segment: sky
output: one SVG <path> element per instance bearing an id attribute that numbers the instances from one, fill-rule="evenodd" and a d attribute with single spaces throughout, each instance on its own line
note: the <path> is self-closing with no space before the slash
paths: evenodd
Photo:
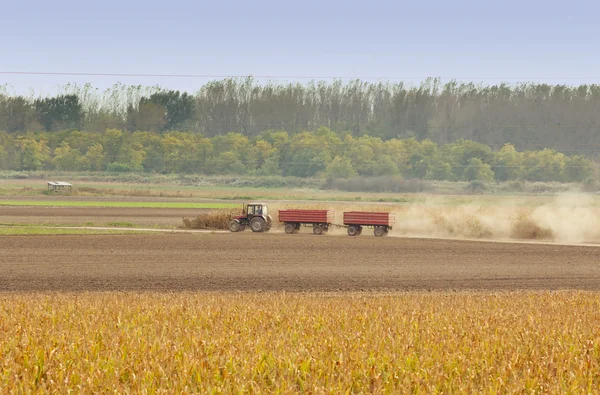
<path id="1" fill-rule="evenodd" d="M 102 90 L 116 83 L 150 85 L 195 92 L 207 81 L 223 77 L 252 75 L 264 80 L 305 82 L 311 79 L 352 78 L 399 81 L 416 84 L 430 76 L 489 84 L 529 81 L 563 84 L 600 83 L 600 23 L 596 22 L 600 11 L 600 2 L 592 1 L 515 0 L 495 1 L 341 1 L 337 0 L 273 1 L 172 1 L 159 2 L 135 0 L 74 1 L 23 0 L 3 2 L 0 6 L 0 83 L 19 93 L 55 94 L 64 83 L 89 83 Z M 117 76 L 15 75 L 4 72 L 135 74 L 157 74 L 143 77 Z M 167 77 L 191 73 L 194 77 Z"/>

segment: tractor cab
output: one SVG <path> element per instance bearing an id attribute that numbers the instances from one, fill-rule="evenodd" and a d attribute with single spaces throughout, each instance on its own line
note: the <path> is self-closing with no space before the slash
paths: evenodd
<path id="1" fill-rule="evenodd" d="M 268 206 L 262 203 L 251 203 L 246 206 L 246 208 L 245 213 L 246 213 L 248 217 L 257 216 L 265 216 L 265 218 L 268 214 Z"/>
<path id="2" fill-rule="evenodd" d="M 249 203 L 243 205 L 242 214 L 234 217 L 229 224 L 229 229 L 233 232 L 243 231 L 247 225 L 249 226 L 253 232 L 262 232 L 269 231 L 272 225 L 272 218 L 268 214 L 268 208 L 266 204 L 262 203 Z"/>
<path id="3" fill-rule="evenodd" d="M 252 218 L 256 216 L 260 216 L 267 217 L 268 215 L 268 208 L 266 204 L 260 203 L 251 203 L 243 205 L 242 214 L 234 217 L 236 219 L 246 219 L 250 220 Z"/>

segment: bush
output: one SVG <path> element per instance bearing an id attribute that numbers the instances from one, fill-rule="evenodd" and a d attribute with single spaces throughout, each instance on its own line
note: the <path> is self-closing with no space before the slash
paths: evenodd
<path id="1" fill-rule="evenodd" d="M 512 192 L 525 192 L 526 188 L 526 183 L 520 180 L 514 180 L 516 181 L 505 182 L 500 184 L 500 191 L 505 192 L 511 193 Z"/>
<path id="2" fill-rule="evenodd" d="M 130 164 L 115 162 L 114 162 L 107 165 L 106 169 L 108 172 L 123 173 L 128 173 L 132 172 L 141 171 L 141 166 L 138 166 Z"/>
<path id="3" fill-rule="evenodd" d="M 399 176 L 383 176 L 379 177 L 354 177 L 347 179 L 339 179 L 329 180 L 324 188 L 353 192 L 381 192 L 408 193 L 423 192 L 430 189 L 428 184 L 424 180 L 415 179 L 405 180 Z"/>
<path id="4" fill-rule="evenodd" d="M 587 179 L 584 183 L 583 181 L 581 188 L 583 192 L 598 192 L 600 189 L 600 183 L 595 179 Z"/>
<path id="5" fill-rule="evenodd" d="M 30 176 L 28 172 L 14 171 L 3 171 L 1 172 L 0 173 L 0 179 L 28 179 Z"/>
<path id="6" fill-rule="evenodd" d="M 485 192 L 488 188 L 486 183 L 480 180 L 473 180 L 468 184 L 466 188 L 465 187 L 466 192 L 473 194 L 481 194 Z"/>

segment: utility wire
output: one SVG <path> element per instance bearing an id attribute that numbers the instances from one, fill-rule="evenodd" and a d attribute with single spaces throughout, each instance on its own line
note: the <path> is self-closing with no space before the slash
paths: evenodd
<path id="1" fill-rule="evenodd" d="M 149 77 L 172 78 L 246 78 L 269 79 L 321 79 L 325 80 L 346 79 L 352 80 L 356 79 L 371 80 L 375 79 L 380 80 L 410 80 L 436 78 L 454 80 L 481 80 L 485 79 L 492 80 L 517 80 L 521 81 L 530 80 L 539 80 L 539 77 L 501 77 L 485 76 L 469 77 L 459 76 L 455 77 L 429 76 L 329 76 L 283 75 L 232 75 L 210 74 L 188 74 L 166 73 L 109 73 L 87 72 L 63 72 L 41 71 L 20 71 L 11 70 L 7 71 L 0 71 L 0 74 L 7 75 L 33 75 L 56 76 L 85 76 L 108 77 Z M 576 76 L 568 77 L 552 76 L 550 77 L 543 77 L 542 80 L 560 80 L 567 79 L 590 80 L 600 80 L 600 77 L 588 76 Z"/>

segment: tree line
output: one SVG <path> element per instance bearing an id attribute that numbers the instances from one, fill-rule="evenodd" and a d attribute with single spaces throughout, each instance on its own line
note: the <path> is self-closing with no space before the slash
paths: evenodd
<path id="1" fill-rule="evenodd" d="M 0 89 L 0 130 L 10 134 L 30 132 L 58 132 L 66 130 L 103 133 L 108 129 L 162 133 L 181 131 L 210 138 L 235 132 L 254 140 L 266 130 L 285 130 L 291 135 L 326 127 L 337 133 L 348 133 L 355 138 L 370 136 L 385 140 L 414 138 L 418 141 L 430 140 L 441 147 L 459 140 L 476 141 L 499 151 L 505 144 L 512 144 L 518 151 L 537 150 L 548 148 L 569 154 L 581 154 L 591 157 L 597 157 L 600 143 L 600 85 L 567 86 L 529 83 L 489 85 L 451 81 L 444 84 L 438 79 L 429 79 L 417 86 L 409 86 L 403 83 L 373 83 L 357 80 L 345 83 L 338 80 L 332 82 L 316 81 L 305 83 L 258 83 L 251 78 L 238 79 L 233 78 L 209 82 L 194 94 L 164 89 L 159 87 L 117 85 L 103 92 L 88 86 L 66 85 L 62 93 L 52 97 L 22 97 Z"/>
<path id="2" fill-rule="evenodd" d="M 392 138 L 386 140 L 372 136 L 355 136 L 349 132 L 335 132 L 325 126 L 312 131 L 295 133 L 279 130 L 268 130 L 254 136 L 231 132 L 211 137 L 191 132 L 156 132 L 107 129 L 103 132 L 73 131 L 12 133 L 0 132 L 0 170 L 28 171 L 50 169 L 65 171 L 151 172 L 170 173 L 313 177 L 336 179 L 355 177 L 398 176 L 414 179 L 465 181 L 475 180 L 490 181 L 526 180 L 534 181 L 584 182 L 597 179 L 597 166 L 595 162 L 581 155 L 567 155 L 552 149 L 518 151 L 511 143 L 496 151 L 486 144 L 463 139 L 442 145 L 428 139 L 421 140 Z"/>

